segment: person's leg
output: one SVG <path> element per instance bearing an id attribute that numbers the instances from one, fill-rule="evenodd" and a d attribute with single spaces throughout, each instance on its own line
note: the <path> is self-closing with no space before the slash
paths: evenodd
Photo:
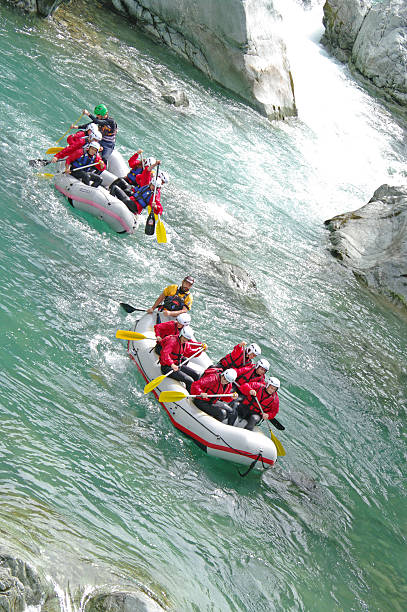
<path id="1" fill-rule="evenodd" d="M 218 402 L 213 403 L 205 401 L 196 397 L 194 400 L 195 405 L 204 412 L 212 416 L 219 421 L 223 421 L 227 415 L 226 410 L 218 405 L 217 406 Z"/>
<path id="2" fill-rule="evenodd" d="M 84 184 L 89 185 L 90 183 L 90 178 L 89 173 L 83 170 L 76 170 L 71 173 L 76 179 L 81 180 Z"/>
<path id="3" fill-rule="evenodd" d="M 108 160 L 112 153 L 115 147 L 115 143 L 106 142 L 102 140 L 101 143 L 102 148 L 103 146 L 103 152 L 102 150 L 101 156 L 104 162 L 107 164 Z"/>
<path id="4" fill-rule="evenodd" d="M 188 375 L 180 369 L 174 372 L 170 366 L 162 365 L 161 370 L 163 374 L 167 374 L 171 370 L 172 374 L 169 374 L 169 377 L 184 383 L 189 393 L 190 392 L 191 386 L 194 381 L 192 377 Z"/>
<path id="5" fill-rule="evenodd" d="M 88 173 L 89 179 L 92 183 L 92 186 L 96 188 L 100 186 L 102 184 L 103 180 L 101 176 L 95 172 L 93 171 L 89 172 Z"/>
<path id="6" fill-rule="evenodd" d="M 256 425 L 260 422 L 261 418 L 262 417 L 258 414 L 256 413 L 251 413 L 248 419 L 248 422 L 245 428 L 245 429 L 249 430 L 253 430 Z"/>

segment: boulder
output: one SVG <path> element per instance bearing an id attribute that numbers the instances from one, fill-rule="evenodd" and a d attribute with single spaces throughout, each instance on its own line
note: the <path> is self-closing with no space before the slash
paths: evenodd
<path id="1" fill-rule="evenodd" d="M 294 87 L 284 43 L 279 33 L 279 16 L 274 11 L 271 0 L 176 0 L 110 0 L 115 8 L 137 23 L 139 27 L 168 46 L 176 53 L 194 65 L 209 77 L 240 96 L 269 118 L 282 119 L 286 116 L 295 116 L 297 112 L 294 93 Z M 143 10 L 140 18 L 136 17 L 141 6 Z M 151 15 L 147 20 L 146 11 Z"/>
<path id="2" fill-rule="evenodd" d="M 407 310 L 407 186 L 396 186 L 382 185 L 375 192 L 368 204 L 355 211 L 342 214 L 324 222 L 330 231 L 331 253 L 352 270 L 356 277 L 371 289 Z"/>
<path id="3" fill-rule="evenodd" d="M 164 609 L 159 604 L 142 592 L 113 592 L 109 593 L 102 593 L 92 596 L 88 599 L 84 608 L 84 612 L 162 612 Z"/>
<path id="4" fill-rule="evenodd" d="M 177 89 L 174 89 L 162 94 L 162 98 L 168 103 L 176 106 L 176 107 L 180 106 L 189 107 L 189 100 L 187 96 L 184 91 Z"/>
<path id="5" fill-rule="evenodd" d="M 38 606 L 43 598 L 44 588 L 37 574 L 29 564 L 4 552 L 0 554 L 0 611 L 9 612 L 19 612 L 25 610 L 27 606 Z"/>
<path id="6" fill-rule="evenodd" d="M 37 13 L 41 16 L 46 17 L 50 15 L 55 11 L 58 6 L 64 2 L 70 2 L 70 0 L 9 0 L 10 3 L 18 8 L 23 10 L 26 12 Z"/>
<path id="7" fill-rule="evenodd" d="M 390 104 L 392 109 L 407 117 L 407 3 L 403 0 L 384 0 L 377 2 L 370 0 L 326 0 L 324 7 L 324 15 L 323 22 L 326 29 L 321 41 L 340 61 L 348 61 L 353 72 L 362 77 L 366 85 Z"/>

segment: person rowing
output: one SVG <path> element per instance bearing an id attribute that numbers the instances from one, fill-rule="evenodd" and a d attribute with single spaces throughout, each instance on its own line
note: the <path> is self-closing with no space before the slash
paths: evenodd
<path id="1" fill-rule="evenodd" d="M 237 376 L 235 384 L 239 389 L 242 384 L 250 382 L 264 382 L 264 378 L 267 371 L 268 372 L 270 368 L 270 364 L 267 359 L 263 358 L 254 364 L 249 364 L 241 367 L 237 369 Z"/>
<path id="2" fill-rule="evenodd" d="M 94 141 L 99 143 L 102 139 L 102 135 L 97 125 L 93 123 L 89 123 L 85 128 L 67 137 L 68 146 L 64 148 L 60 151 L 51 159 L 51 163 L 54 163 L 71 155 L 77 150 Z"/>
<path id="3" fill-rule="evenodd" d="M 183 280 L 180 286 L 174 284 L 167 286 L 159 296 L 152 307 L 146 311 L 150 314 L 157 308 L 166 315 L 174 318 L 178 316 L 178 315 L 191 309 L 193 297 L 190 291 L 195 281 L 192 276 L 188 275 Z"/>
<path id="4" fill-rule="evenodd" d="M 69 173 L 89 186 L 92 181 L 92 186 L 97 187 L 101 185 L 102 179 L 100 175 L 92 169 L 89 169 L 89 166 L 94 166 L 100 171 L 105 170 L 105 164 L 98 153 L 100 149 L 99 143 L 92 141 L 89 145 L 76 150 L 65 160 L 65 173 Z"/>
<path id="5" fill-rule="evenodd" d="M 198 380 L 192 383 L 190 393 L 193 395 L 200 395 L 199 399 L 194 397 L 193 401 L 198 408 L 220 421 L 228 417 L 228 422 L 235 418 L 235 413 L 233 407 L 228 404 L 238 397 L 238 393 L 233 393 L 232 384 L 236 379 L 236 370 L 230 368 L 222 372 L 206 373 Z M 230 395 L 222 398 L 212 397 L 207 397 L 211 395 L 225 395 Z"/>
<path id="6" fill-rule="evenodd" d="M 156 341 L 155 352 L 160 355 L 162 348 L 162 340 L 169 336 L 175 335 L 179 335 L 184 326 L 189 325 L 191 321 L 191 316 L 186 312 L 178 315 L 175 320 L 165 321 L 167 322 L 157 323 L 154 327 L 154 332 L 156 337 Z"/>
<path id="7" fill-rule="evenodd" d="M 117 181 L 114 181 L 109 188 L 110 193 L 125 203 L 127 207 L 132 212 L 137 215 L 141 214 L 146 207 L 150 206 L 155 214 L 160 215 L 162 214 L 163 210 L 160 199 L 161 195 L 160 189 L 161 185 L 161 179 L 152 177 L 150 182 L 151 183 L 142 187 L 132 187 L 128 185 L 125 191 L 122 189 Z"/>
<path id="8" fill-rule="evenodd" d="M 94 115 L 87 110 L 83 110 L 83 114 L 89 116 L 93 123 L 97 124 L 102 134 L 101 145 L 103 148 L 102 158 L 106 164 L 115 147 L 117 131 L 117 124 L 113 118 L 109 116 L 107 107 L 103 104 L 98 104 L 94 110 Z M 79 126 L 72 126 L 70 127 L 82 129 L 87 128 L 87 124 Z"/>
<path id="9" fill-rule="evenodd" d="M 244 366 L 253 365 L 253 359 L 261 355 L 261 349 L 259 345 L 255 343 L 251 343 L 247 346 L 247 342 L 242 341 L 233 348 L 233 350 L 217 362 L 216 366 L 210 366 L 221 370 L 225 370 L 229 368 L 237 369 Z"/>
<path id="10" fill-rule="evenodd" d="M 182 365 L 183 359 L 193 356 L 197 351 L 197 345 L 194 336 L 193 330 L 188 324 L 180 330 L 179 335 L 168 336 L 162 339 L 162 349 L 159 358 L 162 374 L 167 374 L 171 372 L 168 377 L 184 383 L 189 393 L 190 392 L 192 383 L 199 379 L 199 374 L 192 368 L 187 365 Z M 202 344 L 202 350 L 206 350 L 206 345 Z"/>
<path id="11" fill-rule="evenodd" d="M 153 169 L 162 162 L 152 157 L 148 157 L 143 164 L 142 159 L 138 160 L 138 156 L 141 151 L 141 149 L 130 158 L 129 163 L 132 162 L 134 165 L 126 176 L 117 178 L 111 185 L 110 188 L 118 187 L 129 196 L 133 195 L 132 188 L 137 189 L 149 185 L 154 177 Z M 142 165 L 135 165 L 139 162 Z"/>
<path id="12" fill-rule="evenodd" d="M 277 391 L 280 387 L 280 382 L 278 378 L 274 377 L 270 377 L 264 383 L 256 381 L 245 383 L 240 386 L 240 392 L 244 397 L 238 404 L 234 403 L 234 408 L 239 416 L 248 421 L 244 429 L 252 430 L 262 419 L 273 419 L 279 411 L 279 399 Z"/>

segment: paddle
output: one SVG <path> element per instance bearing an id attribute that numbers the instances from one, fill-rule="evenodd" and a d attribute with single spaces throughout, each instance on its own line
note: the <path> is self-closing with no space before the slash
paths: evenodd
<path id="1" fill-rule="evenodd" d="M 158 221 L 156 230 L 157 242 L 160 244 L 165 243 L 163 244 L 167 243 L 166 230 L 164 224 L 161 219 L 161 215 L 158 215 Z"/>
<path id="2" fill-rule="evenodd" d="M 264 412 L 258 399 L 257 396 L 254 396 L 258 406 L 260 410 L 264 420 L 266 421 L 268 426 L 271 439 L 274 443 L 276 447 L 278 456 L 285 456 L 286 453 L 284 447 L 272 431 L 270 424 L 269 424 Z"/>
<path id="3" fill-rule="evenodd" d="M 154 389 L 167 377 L 175 371 L 172 368 L 169 372 L 154 379 L 147 384 L 144 388 L 144 394 L 148 393 Z M 179 367 L 181 367 L 187 363 L 192 359 L 200 354 L 203 350 L 203 345 L 199 350 L 188 358 L 181 362 Z"/>
<path id="4" fill-rule="evenodd" d="M 156 169 L 156 183 L 154 187 L 154 195 L 153 193 L 152 207 L 148 206 L 148 210 L 149 214 L 146 221 L 145 230 L 145 235 L 153 235 L 155 230 L 155 216 L 153 212 L 154 205 L 155 201 L 157 185 L 157 181 L 159 169 L 159 163 Z M 157 239 L 158 242 L 158 236 Z"/>
<path id="5" fill-rule="evenodd" d="M 187 392 L 179 391 L 162 391 L 159 397 L 159 401 L 165 403 L 174 402 L 183 399 L 187 398 L 191 398 L 202 397 L 202 394 L 195 395 L 191 395 Z M 227 394 L 219 394 L 207 395 L 208 398 L 219 397 L 233 397 L 237 395 L 234 393 Z"/>
<path id="6" fill-rule="evenodd" d="M 64 172 L 59 172 L 54 174 L 50 173 L 40 173 L 41 176 L 46 177 L 53 177 L 58 176 L 62 174 L 64 174 Z M 74 169 L 76 170 L 81 170 L 87 168 L 92 167 L 98 164 L 100 162 L 97 162 L 95 163 L 83 166 L 81 166 L 77 168 Z"/>
<path id="7" fill-rule="evenodd" d="M 56 142 L 57 145 L 68 133 L 72 128 L 70 127 Z M 78 119 L 71 125 L 73 125 L 77 124 L 84 115 L 84 113 L 82 112 Z"/>
<path id="8" fill-rule="evenodd" d="M 54 154 L 58 153 L 64 149 L 66 147 L 50 147 L 46 152 L 46 154 Z"/>
<path id="9" fill-rule="evenodd" d="M 122 330 L 117 330 L 116 334 L 116 338 L 127 340 L 138 340 L 149 339 L 154 340 L 156 339 L 151 336 L 147 336 L 141 333 L 132 331 Z"/>
<path id="10" fill-rule="evenodd" d="M 147 310 L 146 308 L 141 309 L 141 308 L 132 307 L 132 306 L 126 303 L 120 303 L 120 305 L 127 313 L 131 313 L 135 311 L 144 312 L 148 311 Z"/>
<path id="11" fill-rule="evenodd" d="M 285 429 L 285 427 L 275 418 L 271 419 L 268 420 L 279 430 L 282 431 L 286 430 Z"/>
<path id="12" fill-rule="evenodd" d="M 33 160 L 29 160 L 29 165 L 35 167 L 40 167 L 45 166 L 53 162 L 50 161 L 52 160 L 40 159 L 31 159 Z"/>

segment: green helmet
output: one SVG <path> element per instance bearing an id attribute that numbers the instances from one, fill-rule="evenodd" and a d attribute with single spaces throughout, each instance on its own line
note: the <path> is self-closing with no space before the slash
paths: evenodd
<path id="1" fill-rule="evenodd" d="M 107 114 L 109 112 L 104 104 L 99 104 L 95 107 L 94 112 L 94 114 L 97 115 L 101 115 L 103 116 Z"/>

